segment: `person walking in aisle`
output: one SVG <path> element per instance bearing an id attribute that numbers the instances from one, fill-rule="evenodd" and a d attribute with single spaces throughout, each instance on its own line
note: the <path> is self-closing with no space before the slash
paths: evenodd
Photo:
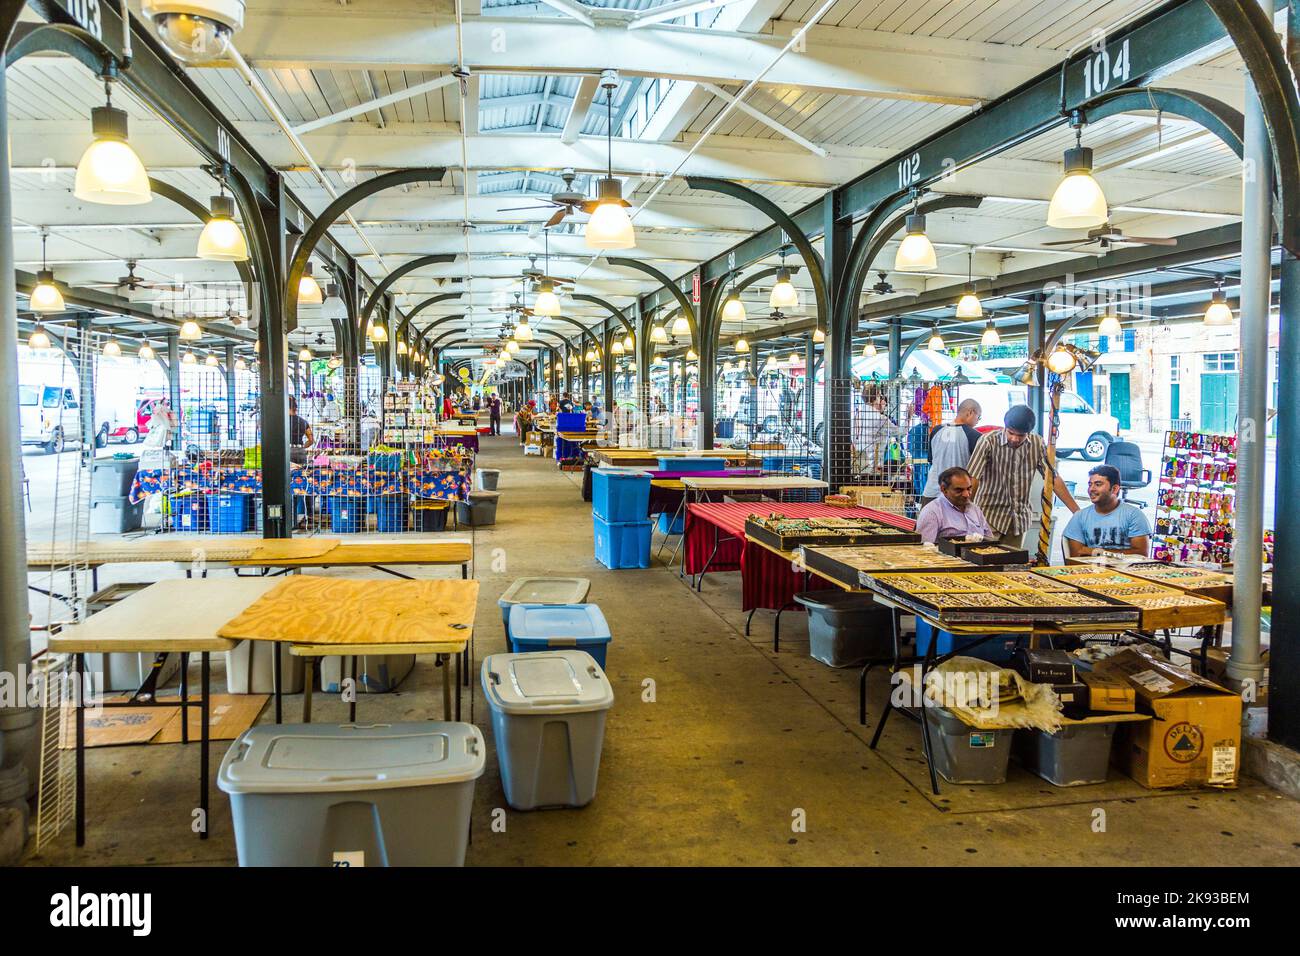
<path id="1" fill-rule="evenodd" d="M 501 435 L 501 413 L 502 403 L 499 395 L 494 392 L 488 399 L 488 403 L 490 419 L 490 434 L 496 436 Z"/>

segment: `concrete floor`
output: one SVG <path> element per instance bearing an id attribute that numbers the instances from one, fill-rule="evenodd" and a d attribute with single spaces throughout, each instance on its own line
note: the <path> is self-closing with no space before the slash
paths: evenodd
<path id="1" fill-rule="evenodd" d="M 771 651 L 770 614 L 756 615 L 752 637 L 744 637 L 738 573 L 713 575 L 698 595 L 660 564 L 648 570 L 606 571 L 592 556 L 590 507 L 581 500 L 577 475 L 557 472 L 552 461 L 523 457 L 512 436 L 485 441 L 480 464 L 502 470 L 498 524 L 476 533 L 478 579 L 482 582 L 474 649 L 477 657 L 505 649 L 496 599 L 515 578 L 530 575 L 587 576 L 614 633 L 608 668 L 617 699 L 607 725 L 598 797 L 585 809 L 520 813 L 506 809 L 491 743 L 491 728 L 477 683 L 465 705 L 489 739 L 488 768 L 477 784 L 470 865 L 871 865 L 1295 865 L 1300 862 L 1300 816 L 1295 802 L 1248 778 L 1237 791 L 1149 792 L 1124 777 L 1099 786 L 1057 789 L 1014 766 L 1007 784 L 993 787 L 944 786 L 940 797 L 930 795 L 917 726 L 902 719 L 892 720 L 876 753 L 867 747 L 871 730 L 857 725 L 856 671 L 833 670 L 808 657 L 806 628 L 801 615 L 783 616 L 781 653 Z M 211 839 L 202 842 L 189 832 L 190 812 L 197 804 L 197 744 L 103 748 L 88 752 L 88 841 L 79 851 L 69 832 L 29 862 L 33 865 L 234 864 L 235 852 L 227 798 L 214 788 Z M 358 716 L 368 720 L 426 719 L 440 714 L 440 674 L 422 659 L 397 693 L 361 698 Z M 316 720 L 346 719 L 338 698 L 316 696 Z M 887 693 L 883 672 L 876 671 L 871 701 Z M 496 808 L 505 808 L 505 833 L 490 827 Z M 654 681 L 654 702 L 642 700 L 646 680 Z M 298 714 L 298 699 L 287 698 L 287 714 Z M 429 569 L 430 577 L 454 574 L 454 569 Z M 214 745 L 213 776 L 224 745 Z M 144 579 L 138 566 L 121 577 Z"/>

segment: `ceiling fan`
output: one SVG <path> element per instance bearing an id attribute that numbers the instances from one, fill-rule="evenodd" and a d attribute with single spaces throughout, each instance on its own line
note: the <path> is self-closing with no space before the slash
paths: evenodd
<path id="1" fill-rule="evenodd" d="M 873 292 L 879 295 L 885 295 L 892 294 L 896 291 L 892 284 L 888 283 L 888 274 L 882 271 L 878 273 L 879 281 L 867 290 Z"/>
<path id="2" fill-rule="evenodd" d="M 107 283 L 93 284 L 93 288 L 113 288 L 119 297 L 131 300 L 136 293 L 148 290 L 157 290 L 175 293 L 183 292 L 185 286 L 174 284 L 147 280 L 135 274 L 135 269 L 138 264 L 138 260 L 124 260 L 128 268 L 126 275 L 120 276 L 111 284 Z"/>
<path id="3" fill-rule="evenodd" d="M 1125 235 L 1118 227 L 1112 227 L 1109 222 L 1089 231 L 1085 239 L 1056 240 L 1042 243 L 1042 245 L 1050 247 L 1059 246 L 1078 246 L 1098 243 L 1101 249 L 1108 249 L 1113 245 L 1136 245 L 1177 246 L 1177 239 L 1130 236 Z"/>
<path id="4" fill-rule="evenodd" d="M 545 224 L 545 228 L 555 226 L 578 209 L 588 212 L 595 208 L 595 203 L 588 201 L 586 195 L 573 189 L 573 183 L 577 173 L 571 168 L 567 168 L 560 174 L 565 184 L 565 188 L 552 194 L 549 200 L 543 200 L 543 204 L 523 207 L 512 207 L 498 210 L 498 212 L 504 212 L 540 209 L 555 209 L 556 211 Z"/>
<path id="5" fill-rule="evenodd" d="M 487 311 L 494 313 L 515 313 L 525 315 L 531 317 L 533 314 L 533 310 L 523 305 L 521 301 L 521 293 L 514 293 L 515 303 L 503 308 L 491 308 Z"/>
<path id="6" fill-rule="evenodd" d="M 534 286 L 541 281 L 548 281 L 556 285 L 563 284 L 572 284 L 572 280 L 548 275 L 536 267 L 536 255 L 530 254 L 528 257 L 530 263 L 529 267 L 523 270 L 522 275 L 525 279 L 530 281 Z"/>

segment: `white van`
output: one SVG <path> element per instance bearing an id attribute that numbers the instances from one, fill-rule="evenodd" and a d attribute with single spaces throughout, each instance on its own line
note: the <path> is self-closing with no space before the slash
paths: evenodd
<path id="1" fill-rule="evenodd" d="M 71 388 L 51 385 L 37 386 L 20 384 L 19 391 L 21 443 L 25 445 L 41 445 L 47 453 L 62 453 L 68 440 L 78 441 L 81 432 L 80 413 L 75 391 Z"/>
<path id="2" fill-rule="evenodd" d="M 1060 409 L 1057 454 L 1063 458 L 1078 453 L 1087 461 L 1103 461 L 1109 444 L 1119 438 L 1119 422 L 1116 417 L 1097 413 L 1090 404 L 1075 392 L 1063 391 L 1060 397 Z M 1014 404 L 1028 404 L 1028 387 L 1016 384 L 973 384 L 960 387 L 960 400 L 973 399 L 981 404 L 982 412 L 981 428 L 1000 426 L 1006 410 Z"/>

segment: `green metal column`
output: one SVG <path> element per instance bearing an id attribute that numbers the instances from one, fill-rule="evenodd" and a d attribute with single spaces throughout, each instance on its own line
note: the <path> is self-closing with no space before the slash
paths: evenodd
<path id="1" fill-rule="evenodd" d="M 260 346 L 259 368 L 262 463 L 263 533 L 265 538 L 286 538 L 291 536 L 294 520 L 289 451 L 288 396 L 286 381 L 288 340 L 283 307 L 262 315 L 258 330 Z M 271 241 L 267 265 L 273 274 L 256 276 L 260 284 L 273 283 L 276 289 L 283 287 L 287 270 L 285 239 L 287 232 L 285 213 L 287 202 L 282 181 L 277 180 L 274 201 L 259 204 L 265 231 Z M 278 294 L 274 301 L 282 306 Z"/>
<path id="2" fill-rule="evenodd" d="M 227 399 L 228 438 L 233 440 L 237 433 L 237 411 L 235 357 L 235 348 L 233 344 L 228 344 L 225 348 L 225 372 Z"/>
<path id="3" fill-rule="evenodd" d="M 1044 348 L 1047 337 L 1045 303 L 1042 293 L 1034 293 L 1028 304 L 1028 349 L 1031 360 L 1040 349 Z M 1045 422 L 1047 373 L 1045 366 L 1039 369 L 1041 381 L 1040 386 L 1030 386 L 1028 390 L 1028 403 L 1036 417 L 1038 434 L 1047 436 L 1049 423 Z"/>
<path id="4" fill-rule="evenodd" d="M 1283 490 L 1299 487 L 1300 479 L 1300 321 L 1300 261 L 1284 252 L 1281 265 L 1280 324 L 1276 458 L 1274 576 L 1278 582 L 1300 582 L 1300 503 L 1300 496 Z M 1268 728 L 1269 739 L 1300 751 L 1300 644 L 1294 640 L 1280 639 L 1271 641 Z M 1280 637 L 1300 633 L 1300 587 L 1276 587 L 1273 593 L 1272 632 Z"/>

